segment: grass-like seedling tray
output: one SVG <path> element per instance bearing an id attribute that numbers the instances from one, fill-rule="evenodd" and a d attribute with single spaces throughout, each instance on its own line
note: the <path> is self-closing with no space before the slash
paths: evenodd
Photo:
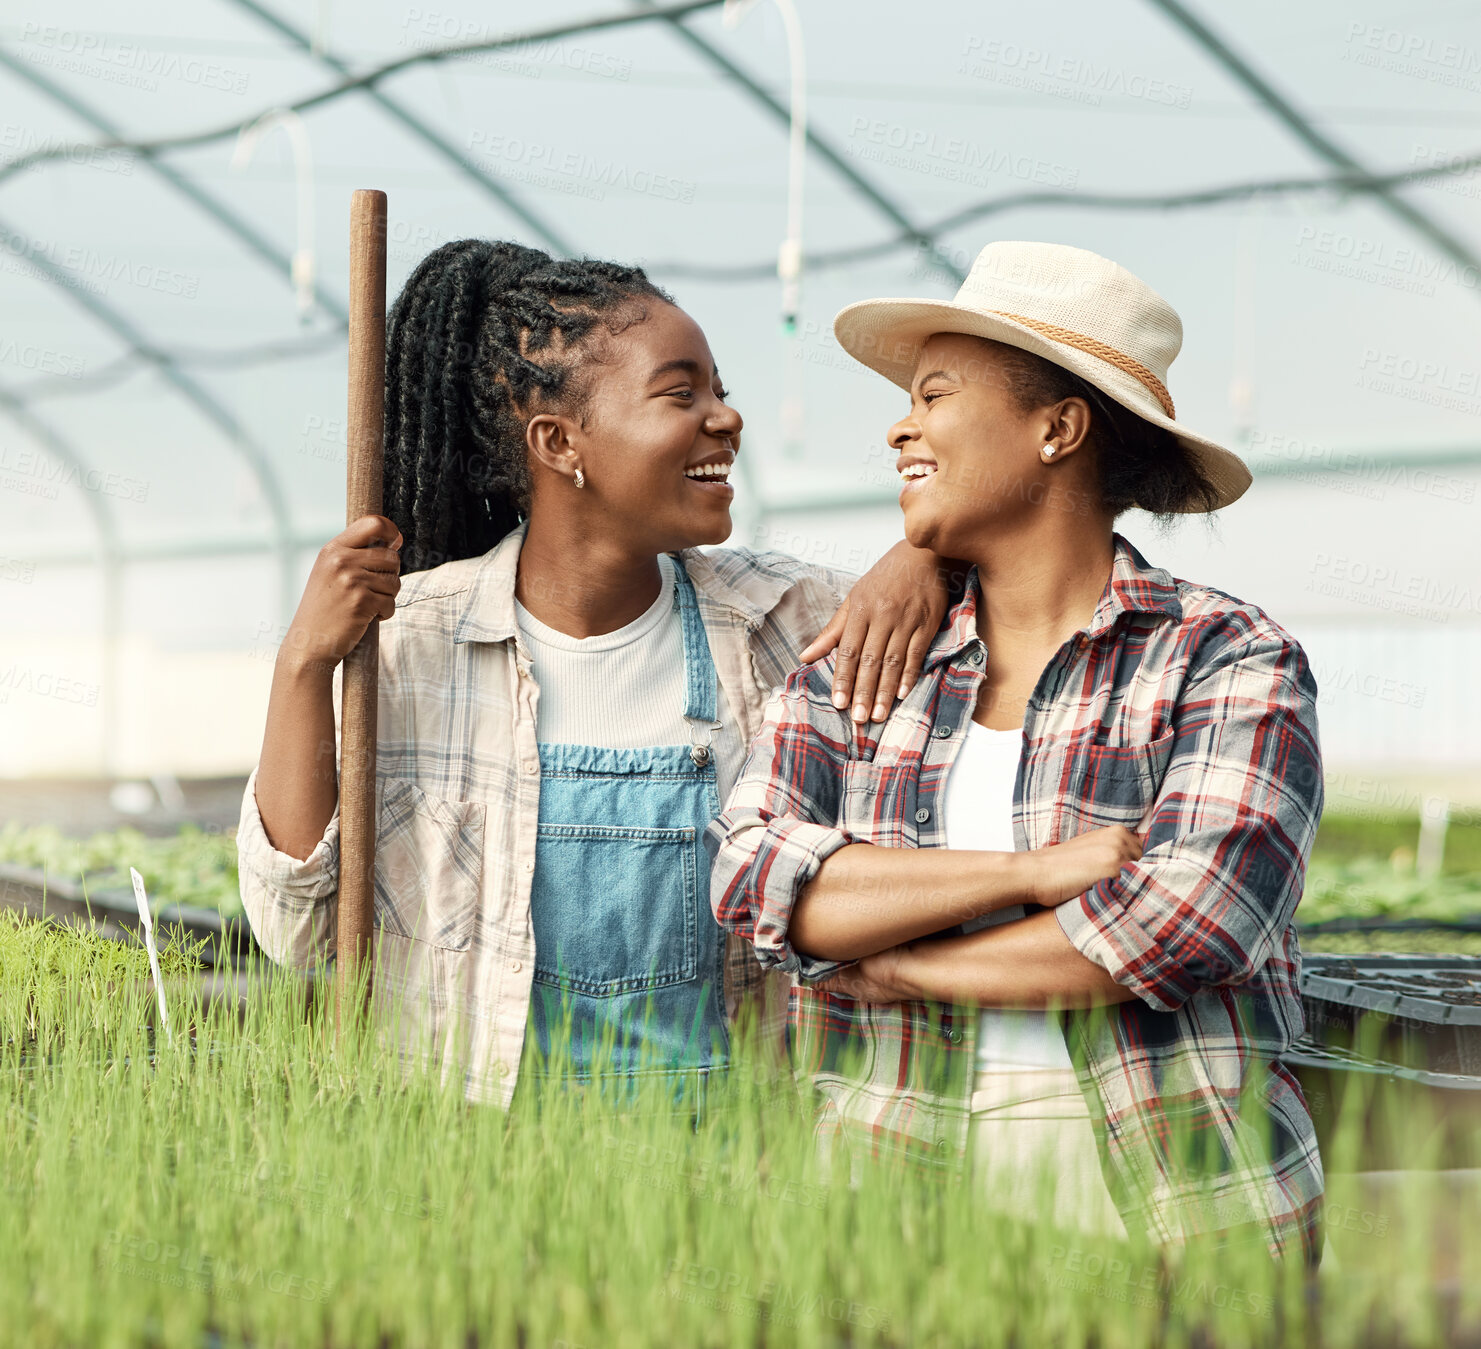
<path id="1" fill-rule="evenodd" d="M 96 925 L 104 936 L 131 941 L 141 938 L 141 922 L 133 891 L 122 889 L 99 889 L 82 885 L 22 864 L 0 862 L 0 907 L 28 915 Z M 259 952 L 243 914 L 224 915 L 218 910 L 166 902 L 153 905 L 155 924 L 163 943 L 174 933 L 197 943 L 200 960 L 210 967 L 236 968 Z"/>
<path id="2" fill-rule="evenodd" d="M 466 1097 L 464 1071 L 403 1056 L 394 1001 L 373 1032 L 335 1026 L 323 982 L 310 1015 L 292 976 L 248 968 L 240 1004 L 207 1000 L 174 952 L 161 952 L 173 1039 L 155 1033 L 145 954 L 135 945 L 0 914 L 0 1340 L 39 1349 L 75 1346 L 476 1349 L 510 1346 L 856 1349 L 985 1349 L 1306 1348 L 1440 1349 L 1481 1335 L 1475 1285 L 1448 1274 L 1481 1263 L 1481 1229 L 1452 1222 L 1456 1194 L 1429 1171 L 1400 1201 L 1330 1198 L 1332 1253 L 1315 1285 L 1251 1248 L 1161 1247 L 1139 1230 L 1123 1241 L 1056 1224 L 1040 1190 L 1008 1207 L 983 1194 L 973 1174 L 903 1172 L 888 1156 L 824 1159 L 814 1138 L 818 1102 L 739 1033 L 730 1083 L 698 1120 L 666 1092 L 615 1108 L 597 1092 L 555 1085 L 517 1092 L 511 1110 Z M 1373 1075 L 1352 1075 L 1352 1091 L 1323 1105 L 1336 1173 L 1353 1156 Z M 1172 1164 L 1193 1156 L 1206 1134 L 1181 1137 L 1176 1115 L 1162 1143 Z M 1053 1157 L 1038 1178 L 1051 1186 L 1059 1169 Z"/>

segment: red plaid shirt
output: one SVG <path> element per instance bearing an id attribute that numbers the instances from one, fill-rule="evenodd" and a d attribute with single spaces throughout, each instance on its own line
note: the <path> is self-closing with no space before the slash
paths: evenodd
<path id="1" fill-rule="evenodd" d="M 1257 607 L 1152 566 L 1117 532 L 1112 573 L 1090 622 L 1056 651 L 1029 699 L 1013 823 L 1016 850 L 1039 849 L 1109 824 L 1149 829 L 1141 859 L 1054 910 L 1069 941 L 1137 997 L 1091 1012 L 1065 1012 L 1065 1032 L 1096 1131 L 1106 1182 L 1127 1224 L 1163 1241 L 1255 1222 L 1277 1255 L 1297 1241 L 1308 1260 L 1317 1248 L 1324 1178 L 1313 1125 L 1299 1084 L 1280 1058 L 1305 1028 L 1299 990 L 1300 954 L 1293 919 L 1324 800 L 1314 678 L 1300 645 Z M 978 1021 L 975 1007 L 924 1002 L 871 1005 L 810 987 L 847 963 L 801 955 L 787 940 L 793 903 L 830 853 L 852 842 L 898 847 L 942 846 L 942 788 L 974 710 L 987 656 L 975 624 L 979 592 L 975 567 L 932 646 L 921 679 L 886 721 L 857 729 L 830 700 L 831 658 L 797 670 L 771 699 L 741 778 L 705 838 L 715 862 L 710 895 L 718 921 L 751 941 L 762 966 L 793 972 L 788 1029 L 796 1064 L 822 1092 L 821 1134 L 870 1149 L 958 1167 L 964 1165 Z M 1211 1148 L 1197 1168 L 1177 1165 L 1166 1141 L 1181 1126 Z M 1240 1092 L 1251 1092 L 1256 1109 L 1240 1111 Z"/>

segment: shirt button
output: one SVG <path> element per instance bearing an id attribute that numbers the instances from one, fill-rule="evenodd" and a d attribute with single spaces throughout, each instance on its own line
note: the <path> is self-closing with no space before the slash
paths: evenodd
<path id="1" fill-rule="evenodd" d="M 495 1071 L 497 1075 L 501 1077 L 508 1074 L 508 1066 L 504 1061 L 498 1061 L 495 1066 Z"/>
<path id="2" fill-rule="evenodd" d="M 983 662 L 983 655 L 980 649 L 974 647 L 968 653 L 966 658 L 968 663 L 973 666 L 980 666 Z"/>
<path id="3" fill-rule="evenodd" d="M 951 1043 L 956 1044 L 961 1043 L 963 1036 L 962 1031 L 953 1029 L 947 1032 L 947 1038 Z"/>
<path id="4" fill-rule="evenodd" d="M 510 963 L 510 969 L 515 972 L 519 972 L 523 966 L 519 960 L 512 960 Z"/>
<path id="5" fill-rule="evenodd" d="M 934 731 L 935 737 L 944 739 L 951 736 L 953 729 L 949 724 L 943 723 L 935 725 Z"/>
<path id="6" fill-rule="evenodd" d="M 926 823 L 930 818 L 930 810 L 926 808 L 922 807 L 916 810 L 915 815 L 915 821 L 920 824 Z"/>
<path id="7" fill-rule="evenodd" d="M 533 861 L 528 861 L 523 864 L 523 870 L 527 873 L 532 873 L 535 865 Z"/>
<path id="8" fill-rule="evenodd" d="M 524 771 L 528 774 L 536 774 L 539 770 L 538 762 L 534 761 L 526 761 L 524 765 Z"/>

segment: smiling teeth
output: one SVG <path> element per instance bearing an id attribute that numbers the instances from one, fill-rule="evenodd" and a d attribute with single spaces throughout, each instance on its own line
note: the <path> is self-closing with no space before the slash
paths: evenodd
<path id="1" fill-rule="evenodd" d="M 933 474 L 937 471 L 935 464 L 918 463 L 907 466 L 898 473 L 902 480 L 907 482 Z"/>
<path id="2" fill-rule="evenodd" d="M 698 479 L 714 479 L 725 480 L 729 477 L 731 469 L 730 464 L 716 463 L 696 466 L 685 470 L 685 476 Z"/>

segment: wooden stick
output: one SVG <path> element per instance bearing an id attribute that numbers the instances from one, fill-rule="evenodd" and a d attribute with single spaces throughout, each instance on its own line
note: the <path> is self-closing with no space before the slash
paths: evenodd
<path id="1" fill-rule="evenodd" d="M 340 843 L 337 949 L 337 1024 L 343 1026 L 350 1009 L 345 1006 L 346 988 L 369 991 L 371 978 L 376 810 L 378 618 L 344 661 L 341 710 Z M 366 514 L 382 514 L 386 284 L 387 197 L 383 191 L 355 190 L 351 204 L 350 288 L 348 325 L 347 526 Z"/>

